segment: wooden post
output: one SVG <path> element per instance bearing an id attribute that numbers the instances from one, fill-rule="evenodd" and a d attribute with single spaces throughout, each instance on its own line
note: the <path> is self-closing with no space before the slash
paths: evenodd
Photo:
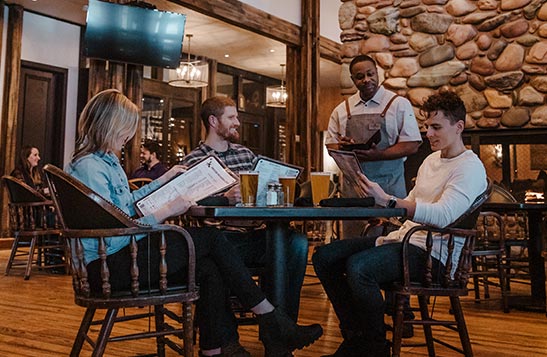
<path id="1" fill-rule="evenodd" d="M 23 7 L 19 5 L 9 5 L 7 38 L 11 40 L 6 43 L 6 53 L 3 100 L 2 111 L 2 119 L 0 129 L 0 149 L 2 153 L 0 157 L 1 162 L 2 174 L 8 174 L 15 167 L 15 161 L 18 156 L 16 151 L 17 145 L 17 121 L 19 100 L 20 72 L 21 51 L 23 24 Z M 8 224 L 7 211 L 7 193 L 2 189 L 0 197 L 0 210 L 2 221 L 2 236 L 6 236 Z M 4 5 L 0 9 L 3 13 Z"/>

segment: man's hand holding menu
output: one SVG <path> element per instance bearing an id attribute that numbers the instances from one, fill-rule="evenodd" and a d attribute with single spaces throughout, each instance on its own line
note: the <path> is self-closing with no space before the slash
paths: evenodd
<path id="1" fill-rule="evenodd" d="M 148 215 L 153 214 L 164 206 L 176 204 L 174 201 L 182 199 L 191 202 L 195 202 L 232 186 L 237 183 L 238 179 L 236 175 L 232 172 L 215 156 L 211 155 L 193 165 L 186 171 L 181 173 L 153 192 L 136 202 L 136 209 L 143 215 Z"/>

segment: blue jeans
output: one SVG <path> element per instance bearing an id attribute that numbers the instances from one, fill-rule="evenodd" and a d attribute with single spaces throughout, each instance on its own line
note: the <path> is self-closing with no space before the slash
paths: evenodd
<path id="1" fill-rule="evenodd" d="M 374 247 L 374 239 L 358 238 L 336 241 L 325 246 L 317 247 L 312 258 L 314 268 L 331 302 L 339 320 L 342 331 L 362 332 L 363 338 L 366 345 L 374 356 L 374 351 L 385 351 L 386 346 L 386 333 L 384 323 L 384 316 L 385 306 L 380 286 L 401 280 L 403 275 L 402 257 L 402 243 L 397 243 Z M 418 279 L 422 274 L 424 267 L 426 252 L 419 248 L 411 245 L 409 250 L 411 279 Z"/>

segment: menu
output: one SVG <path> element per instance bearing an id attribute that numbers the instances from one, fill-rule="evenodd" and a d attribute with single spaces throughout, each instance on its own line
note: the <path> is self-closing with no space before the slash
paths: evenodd
<path id="1" fill-rule="evenodd" d="M 354 151 L 348 151 L 328 149 L 328 153 L 334 160 L 340 169 L 344 176 L 345 181 L 353 187 L 354 187 L 356 192 L 362 196 L 360 197 L 365 197 L 364 192 L 363 194 L 358 183 L 358 173 L 362 173 L 364 174 L 360 165 L 358 159 Z"/>
<path id="2" fill-rule="evenodd" d="M 266 157 L 259 155 L 254 165 L 253 170 L 259 172 L 259 177 L 257 191 L 256 206 L 266 206 L 266 201 L 267 183 L 274 181 L 278 181 L 278 178 L 283 176 L 294 177 L 298 177 L 303 170 L 303 168 L 298 166 L 293 165 Z"/>
<path id="3" fill-rule="evenodd" d="M 194 202 L 224 190 L 232 186 L 238 182 L 238 177 L 224 165 L 220 159 L 213 155 L 209 155 L 196 163 L 183 172 L 176 176 L 156 190 L 136 202 L 136 209 L 143 215 L 148 215 L 154 213 L 161 207 L 182 197 L 184 197 Z"/>

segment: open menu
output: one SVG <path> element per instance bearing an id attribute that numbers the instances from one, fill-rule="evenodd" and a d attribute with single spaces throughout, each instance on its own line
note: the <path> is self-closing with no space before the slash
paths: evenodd
<path id="1" fill-rule="evenodd" d="M 351 151 L 335 150 L 329 149 L 328 151 L 329 155 L 333 158 L 342 173 L 343 173 L 345 181 L 353 187 L 355 188 L 355 192 L 360 193 L 363 198 L 365 194 L 362 194 L 358 182 L 358 173 L 363 173 L 363 172 L 358 159 L 355 152 Z"/>
<path id="2" fill-rule="evenodd" d="M 219 158 L 213 155 L 209 155 L 188 168 L 188 170 L 179 174 L 157 189 L 135 203 L 137 210 L 143 215 L 148 215 L 154 213 L 161 207 L 182 197 L 184 197 L 195 202 L 226 189 L 232 186 L 238 182 L 238 177 L 233 172 L 229 170 Z"/>
<path id="3" fill-rule="evenodd" d="M 277 181 L 279 177 L 287 176 L 290 177 L 298 177 L 304 168 L 259 155 L 253 167 L 253 171 L 259 172 L 259 178 L 257 188 L 256 206 L 266 206 L 266 200 L 267 184 L 273 181 Z"/>

